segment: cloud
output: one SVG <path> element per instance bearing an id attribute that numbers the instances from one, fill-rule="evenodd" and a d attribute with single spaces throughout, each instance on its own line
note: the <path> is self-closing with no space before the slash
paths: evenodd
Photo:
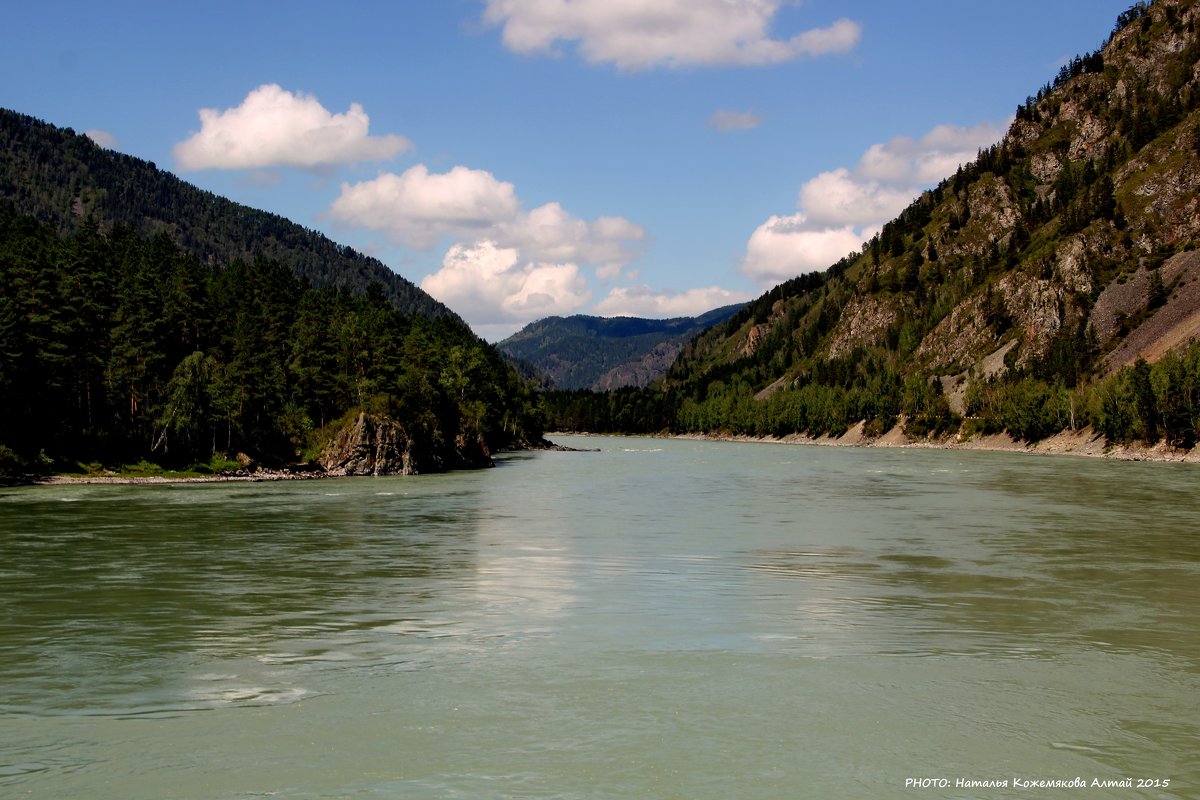
<path id="1" fill-rule="evenodd" d="M 516 222 L 521 208 L 512 184 L 498 180 L 489 172 L 456 166 L 446 173 L 430 173 L 425 165 L 419 164 L 401 174 L 385 173 L 371 180 L 354 184 L 342 183 L 340 192 L 327 213 L 333 219 L 352 226 L 384 233 L 393 241 L 419 249 L 429 248 L 446 235 L 481 238 L 497 226 Z"/>
<path id="2" fill-rule="evenodd" d="M 620 279 L 623 269 L 623 265 L 616 263 L 608 263 L 597 267 L 596 272 L 597 277 L 604 283 L 614 283 Z M 637 279 L 635 275 L 633 279 Z"/>
<path id="3" fill-rule="evenodd" d="M 494 241 L 484 240 L 471 245 L 455 244 L 448 250 L 438 271 L 425 277 L 420 283 L 421 288 L 453 309 L 465 318 L 483 335 L 509 332 L 532 320 L 546 316 L 570 314 L 582 308 L 591 298 L 591 292 L 579 266 L 572 263 L 544 263 L 522 260 L 516 248 L 499 246 Z"/>
<path id="4" fill-rule="evenodd" d="M 636 71 L 653 67 L 726 66 L 752 66 L 773 64 L 801 58 L 848 52 L 857 44 L 862 30 L 857 23 L 841 18 L 828 27 L 811 29 L 787 39 L 771 38 L 770 25 L 784 0 L 659 0 L 651 4 L 640 0 L 486 0 L 485 23 L 502 26 L 502 41 L 510 50 L 522 54 L 554 54 L 558 42 L 575 42 L 582 57 L 591 64 L 612 64 L 623 70 Z"/>
<path id="5" fill-rule="evenodd" d="M 885 143 L 870 145 L 853 170 L 841 167 L 818 174 L 801 185 L 797 200 L 798 214 L 774 215 L 756 229 L 749 239 L 741 271 L 762 285 L 770 285 L 804 273 L 825 269 L 872 237 L 888 221 L 894 218 L 923 190 L 953 173 L 959 165 L 975 160 L 979 149 L 991 145 L 1002 138 L 1006 125 L 984 123 L 971 127 L 938 125 L 918 139 L 899 136 Z"/>
<path id="6" fill-rule="evenodd" d="M 251 91 L 239 106 L 221 111 L 214 109 L 200 109 L 201 130 L 175 146 L 173 154 L 181 170 L 220 169 L 254 169 L 289 165 L 309 170 L 340 163 L 388 160 L 409 149 L 412 143 L 399 135 L 373 136 L 368 135 L 369 119 L 362 106 L 354 102 L 344 114 L 330 114 L 314 96 L 289 92 L 274 84 L 266 84 Z"/>
<path id="7" fill-rule="evenodd" d="M 850 252 L 857 249 L 865 237 L 851 226 L 831 227 L 810 227 L 804 215 L 800 213 L 786 217 L 772 216 L 753 232 L 747 246 L 747 252 L 742 264 L 742 272 L 761 284 L 773 284 L 800 274 L 825 269 Z"/>
<path id="8" fill-rule="evenodd" d="M 512 184 L 496 179 L 490 172 L 457 166 L 445 173 L 430 173 L 425 165 L 416 165 L 402 174 L 385 173 L 369 181 L 354 184 L 342 183 L 341 192 L 328 211 L 328 216 L 347 225 L 380 232 L 396 243 L 419 249 L 428 249 L 447 236 L 470 241 L 492 240 L 502 247 L 517 248 L 524 259 L 545 262 L 576 262 L 590 264 L 627 264 L 638 256 L 646 234 L 641 227 L 621 217 L 604 216 L 589 222 L 570 214 L 557 202 L 549 202 L 525 213 Z"/>
<path id="9" fill-rule="evenodd" d="M 601 217 L 590 223 L 572 216 L 556 202 L 550 202 L 497 227 L 500 238 L 519 247 L 524 255 L 535 260 L 554 261 L 574 260 L 594 264 L 627 264 L 639 255 L 638 245 L 646 239 L 645 231 L 639 226 L 621 217 Z"/>
<path id="10" fill-rule="evenodd" d="M 375 231 L 397 244 L 422 250 L 452 241 L 439 269 L 421 281 L 421 287 L 465 317 L 481 335 L 502 335 L 538 317 L 576 312 L 592 299 L 587 274 L 593 270 L 602 280 L 617 281 L 624 267 L 640 256 L 647 235 L 642 227 L 620 216 L 602 216 L 590 221 L 575 216 L 557 202 L 548 202 L 526 212 L 513 186 L 486 171 L 457 166 L 444 173 L 431 173 L 423 163 L 400 174 L 384 173 L 371 180 L 343 186 L 326 215 L 343 224 Z"/>
<path id="11" fill-rule="evenodd" d="M 750 112 L 739 112 L 728 110 L 718 110 L 708 119 L 708 125 L 718 131 L 723 132 L 754 129 L 761 124 L 761 119 L 756 115 Z"/>
<path id="12" fill-rule="evenodd" d="M 872 225 L 894 217 L 910 203 L 915 195 L 910 185 L 897 186 L 873 180 L 864 180 L 843 167 L 822 173 L 803 184 L 799 193 L 798 206 L 804 210 L 806 223 L 811 226 L 859 226 Z"/>
<path id="13" fill-rule="evenodd" d="M 610 316 L 670 317 L 695 316 L 719 307 L 750 300 L 751 295 L 714 286 L 691 289 L 683 292 L 657 291 L 647 285 L 626 287 L 614 287 L 605 298 L 596 305 L 595 312 Z"/>
<path id="14" fill-rule="evenodd" d="M 936 126 L 919 139 L 898 136 L 886 143 L 872 145 L 860 159 L 856 172 L 864 178 L 887 181 L 893 183 L 928 185 L 933 184 L 953 173 L 959 165 L 973 161 L 981 148 L 989 146 L 1002 139 L 1006 127 L 990 123 L 983 123 L 970 127 L 943 125 Z"/>
<path id="15" fill-rule="evenodd" d="M 88 129 L 84 134 L 96 144 L 101 147 L 109 149 L 115 149 L 119 144 L 117 138 L 112 134 L 106 131 L 98 129 Z"/>

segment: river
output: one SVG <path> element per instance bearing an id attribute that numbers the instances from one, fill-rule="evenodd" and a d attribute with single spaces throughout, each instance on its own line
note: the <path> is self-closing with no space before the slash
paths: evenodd
<path id="1" fill-rule="evenodd" d="M 678 798 L 1200 798 L 1200 472 L 1195 466 L 956 451 L 862 449 L 651 439 L 555 437 L 558 442 L 600 451 L 504 454 L 495 469 L 444 475 L 265 483 L 37 486 L 0 489 L 0 796 L 8 798 Z M 1088 789 L 1047 789 L 1021 781 L 1077 781 Z"/>

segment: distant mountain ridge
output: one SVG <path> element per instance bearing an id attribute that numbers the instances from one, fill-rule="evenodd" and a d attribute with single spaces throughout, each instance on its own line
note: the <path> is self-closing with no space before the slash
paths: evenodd
<path id="1" fill-rule="evenodd" d="M 287 265 L 295 275 L 317 288 L 332 286 L 360 294 L 372 283 L 379 283 L 390 300 L 401 312 L 459 319 L 454 312 L 378 260 L 338 244 L 319 233 L 271 213 L 245 206 L 194 186 L 157 167 L 154 163 L 100 147 L 88 137 L 11 110 L 0 108 L 0 201 L 10 202 L 16 211 L 50 224 L 63 234 L 73 232 L 90 217 L 104 229 L 116 223 L 129 226 L 144 238 L 164 231 L 172 240 L 207 264 L 229 264 L 240 259 L 251 263 L 259 254 Z"/>
<path id="2" fill-rule="evenodd" d="M 698 316 L 663 319 L 577 315 L 566 317 L 549 317 L 534 322 L 496 345 L 501 352 L 532 367 L 547 377 L 555 388 L 564 390 L 587 389 L 606 391 L 626 387 L 644 387 L 665 373 L 688 341 L 704 330 L 731 318 L 743 306 L 736 304 L 715 309 Z"/>

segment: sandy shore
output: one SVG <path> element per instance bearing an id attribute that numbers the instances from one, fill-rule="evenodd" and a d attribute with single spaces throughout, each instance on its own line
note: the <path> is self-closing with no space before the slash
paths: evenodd
<path id="1" fill-rule="evenodd" d="M 1089 428 L 1077 431 L 1065 431 L 1031 445 L 1016 440 L 1004 433 L 966 438 L 960 435 L 947 438 L 914 440 L 907 437 L 898 425 L 878 438 L 865 437 L 861 421 L 839 437 L 826 436 L 814 437 L 798 434 L 781 437 L 770 436 L 764 437 L 698 434 L 684 434 L 673 438 L 702 440 L 733 441 L 825 446 L 914 448 L 1018 452 L 1042 455 L 1063 455 L 1101 458 L 1113 460 L 1200 463 L 1200 445 L 1190 450 L 1174 449 L 1162 441 L 1154 445 L 1108 445 L 1106 439 Z"/>

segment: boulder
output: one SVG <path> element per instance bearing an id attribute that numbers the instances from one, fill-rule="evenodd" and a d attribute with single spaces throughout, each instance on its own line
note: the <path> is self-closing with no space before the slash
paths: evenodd
<path id="1" fill-rule="evenodd" d="M 481 435 L 465 432 L 457 434 L 452 444 L 440 447 L 422 437 L 415 437 L 397 420 L 375 414 L 359 413 L 350 423 L 342 427 L 323 448 L 318 461 L 328 475 L 412 475 L 428 472 L 440 472 L 450 469 L 492 466 L 493 462 L 488 446 Z"/>
<path id="2" fill-rule="evenodd" d="M 414 462 L 411 439 L 397 421 L 360 412 L 351 423 L 341 428 L 323 449 L 318 460 L 328 475 L 371 475 L 416 474 L 418 470 Z"/>

